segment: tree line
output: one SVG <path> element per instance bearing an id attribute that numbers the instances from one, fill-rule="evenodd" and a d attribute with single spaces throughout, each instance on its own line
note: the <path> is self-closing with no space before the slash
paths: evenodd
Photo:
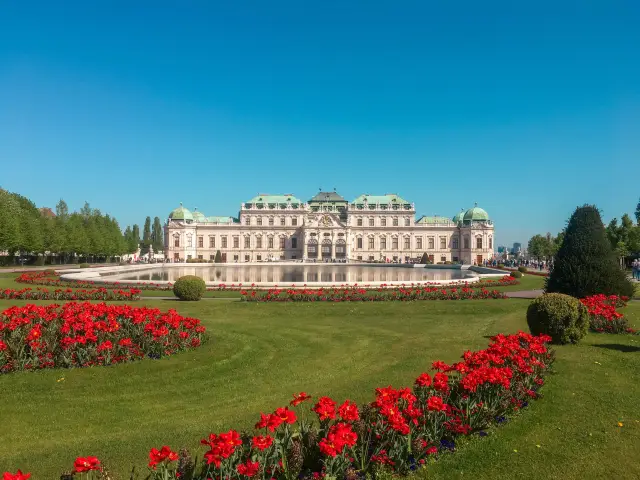
<path id="1" fill-rule="evenodd" d="M 139 246 L 143 254 L 148 252 L 150 247 L 156 252 L 163 252 L 163 229 L 159 218 L 155 217 L 152 227 L 150 217 L 146 218 L 141 239 L 138 225 L 129 226 L 122 232 L 116 219 L 96 209 L 92 209 L 87 202 L 78 212 L 70 212 L 67 203 L 61 199 L 56 206 L 54 215 L 50 209 L 40 209 L 29 199 L 21 195 L 0 188 L 0 262 L 5 263 L 14 263 L 18 257 L 25 258 L 36 263 L 64 263 L 81 261 L 92 262 L 113 261 L 124 254 L 137 252 Z"/>
<path id="2" fill-rule="evenodd" d="M 606 234 L 612 249 L 622 264 L 628 256 L 640 256 L 640 202 L 639 200 L 634 214 L 636 221 L 635 225 L 630 215 L 623 214 L 619 224 L 617 218 L 613 218 L 605 228 Z M 535 235 L 529 240 L 528 247 L 528 251 L 529 255 L 539 260 L 553 258 L 564 241 L 565 229 L 554 238 L 549 232 L 545 235 Z"/>

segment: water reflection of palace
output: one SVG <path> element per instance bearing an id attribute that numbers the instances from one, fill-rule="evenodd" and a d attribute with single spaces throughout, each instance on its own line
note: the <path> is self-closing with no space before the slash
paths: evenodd
<path id="1" fill-rule="evenodd" d="M 357 261 L 410 262 L 426 254 L 432 263 L 455 262 L 479 265 L 493 257 L 494 226 L 486 211 L 476 206 L 460 212 L 452 218 L 447 216 L 416 216 L 415 205 L 396 194 L 376 195 L 364 194 L 349 202 L 334 191 L 319 193 L 305 203 L 291 194 L 279 195 L 261 194 L 242 204 L 237 217 L 223 216 L 206 216 L 196 209 L 190 211 L 181 205 L 170 213 L 165 228 L 165 261 L 180 263 L 189 260 L 214 261 L 218 256 L 218 261 L 224 263 L 247 263 L 280 260 L 326 261 Z"/>
<path id="2" fill-rule="evenodd" d="M 304 264 L 296 265 L 273 265 L 250 265 L 203 267 L 173 267 L 143 271 L 122 276 L 124 280 L 168 281 L 173 282 L 183 275 L 196 275 L 213 284 L 221 283 L 230 284 L 242 283 L 247 285 L 263 283 L 287 285 L 293 283 L 345 283 L 350 284 L 366 282 L 386 282 L 391 283 L 408 282 L 421 283 L 434 281 L 463 279 L 466 273 L 461 270 L 371 266 Z"/>

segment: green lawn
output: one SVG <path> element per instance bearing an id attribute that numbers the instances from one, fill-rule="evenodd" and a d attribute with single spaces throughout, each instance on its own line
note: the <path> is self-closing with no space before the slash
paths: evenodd
<path id="1" fill-rule="evenodd" d="M 80 455 L 96 455 L 122 478 L 133 463 L 144 468 L 149 448 L 168 444 L 176 448 L 187 446 L 202 454 L 198 442 L 204 435 L 233 427 L 251 428 L 260 413 L 285 404 L 292 393 L 304 390 L 315 396 L 323 394 L 360 401 L 372 400 L 375 386 L 408 385 L 436 359 L 454 361 L 464 350 L 485 348 L 489 335 L 526 329 L 525 314 L 528 300 L 507 300 L 356 304 L 248 304 L 237 301 L 185 303 L 149 299 L 139 304 L 177 309 L 180 313 L 201 318 L 212 336 L 202 348 L 158 361 L 145 361 L 114 367 L 17 373 L 0 376 L 0 404 L 2 408 L 0 435 L 0 472 L 20 468 L 34 472 L 33 478 L 54 479 Z M 640 364 L 640 337 L 589 335 L 583 345 L 559 348 L 555 371 L 544 390 L 545 398 L 487 438 L 473 442 L 419 474 L 428 478 L 599 478 L 637 478 L 639 474 L 640 428 L 638 368 Z M 636 327 L 640 325 L 640 301 L 627 307 L 627 313 Z M 27 303 L 0 301 L 0 308 Z"/>

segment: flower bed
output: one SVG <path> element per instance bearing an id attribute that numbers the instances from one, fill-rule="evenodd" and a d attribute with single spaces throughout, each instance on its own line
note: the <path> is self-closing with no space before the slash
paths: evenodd
<path id="1" fill-rule="evenodd" d="M 117 289 L 109 290 L 105 288 L 97 288 L 89 290 L 85 289 L 78 289 L 74 290 L 69 288 L 61 289 L 49 290 L 45 288 L 25 288 L 20 290 L 10 289 L 0 290 L 0 299 L 37 300 L 77 300 L 81 301 L 88 300 L 119 301 L 126 301 L 139 300 L 141 291 L 133 288 L 129 289 Z"/>
<path id="2" fill-rule="evenodd" d="M 311 302 L 322 301 L 335 302 L 358 301 L 366 302 L 371 301 L 403 301 L 426 300 L 455 300 L 478 299 L 500 299 L 507 298 L 505 294 L 497 290 L 473 289 L 467 287 L 459 288 L 447 288 L 423 286 L 416 286 L 407 288 L 401 287 L 369 289 L 356 287 L 307 289 L 293 289 L 241 290 L 242 300 L 250 302 Z"/>
<path id="3" fill-rule="evenodd" d="M 614 295 L 608 296 L 600 294 L 584 298 L 580 300 L 588 309 L 590 317 L 590 329 L 595 332 L 602 333 L 637 333 L 634 329 L 630 328 L 627 319 L 619 312 L 615 309 L 626 306 L 629 297 L 621 297 Z"/>
<path id="4" fill-rule="evenodd" d="M 155 308 L 108 305 L 104 303 L 99 304 L 70 302 L 62 305 L 39 306 L 30 304 L 22 307 L 11 307 L 0 313 L 0 373 L 48 368 L 80 367 L 117 364 L 146 357 L 158 358 L 199 346 L 203 338 L 205 330 L 198 319 L 182 317 L 174 310 L 163 312 Z"/>
<path id="5" fill-rule="evenodd" d="M 445 453 L 454 451 L 458 437 L 472 435 L 485 436 L 487 427 L 504 422 L 509 415 L 527 406 L 529 401 L 539 397 L 539 389 L 544 383 L 544 376 L 555 356 L 545 345 L 551 338 L 521 332 L 514 335 L 497 335 L 486 350 L 464 353 L 463 360 L 450 366 L 439 360 L 431 365 L 437 373 L 419 375 L 412 388 L 377 387 L 374 402 L 358 406 L 349 400 L 339 403 L 326 396 L 318 398 L 312 408 L 305 408 L 312 397 L 303 392 L 295 395 L 288 405 L 267 414 L 261 413 L 253 434 L 242 434 L 234 429 L 223 433 L 211 433 L 201 441 L 205 451 L 197 464 L 186 450 L 176 452 L 166 445 L 151 449 L 149 456 L 150 478 L 157 480 L 180 479 L 204 480 L 210 478 L 243 479 L 250 477 L 283 479 L 362 478 L 383 468 L 404 475 Z M 100 461 L 94 457 L 79 457 L 73 465 L 77 475 L 101 470 Z"/>

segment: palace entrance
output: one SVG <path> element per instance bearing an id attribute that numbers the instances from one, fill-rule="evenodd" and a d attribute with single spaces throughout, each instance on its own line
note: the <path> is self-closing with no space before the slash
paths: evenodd
<path id="1" fill-rule="evenodd" d="M 318 257 L 318 243 L 316 239 L 312 238 L 308 241 L 307 248 L 307 257 L 310 259 L 317 259 Z"/>
<path id="2" fill-rule="evenodd" d="M 332 257 L 332 244 L 331 240 L 327 238 L 322 241 L 321 250 L 322 259 L 324 260 L 333 258 Z"/>
<path id="3" fill-rule="evenodd" d="M 346 257 L 346 241 L 342 239 L 338 239 L 336 242 L 335 250 L 335 254 L 336 258 L 341 259 L 347 258 Z"/>

